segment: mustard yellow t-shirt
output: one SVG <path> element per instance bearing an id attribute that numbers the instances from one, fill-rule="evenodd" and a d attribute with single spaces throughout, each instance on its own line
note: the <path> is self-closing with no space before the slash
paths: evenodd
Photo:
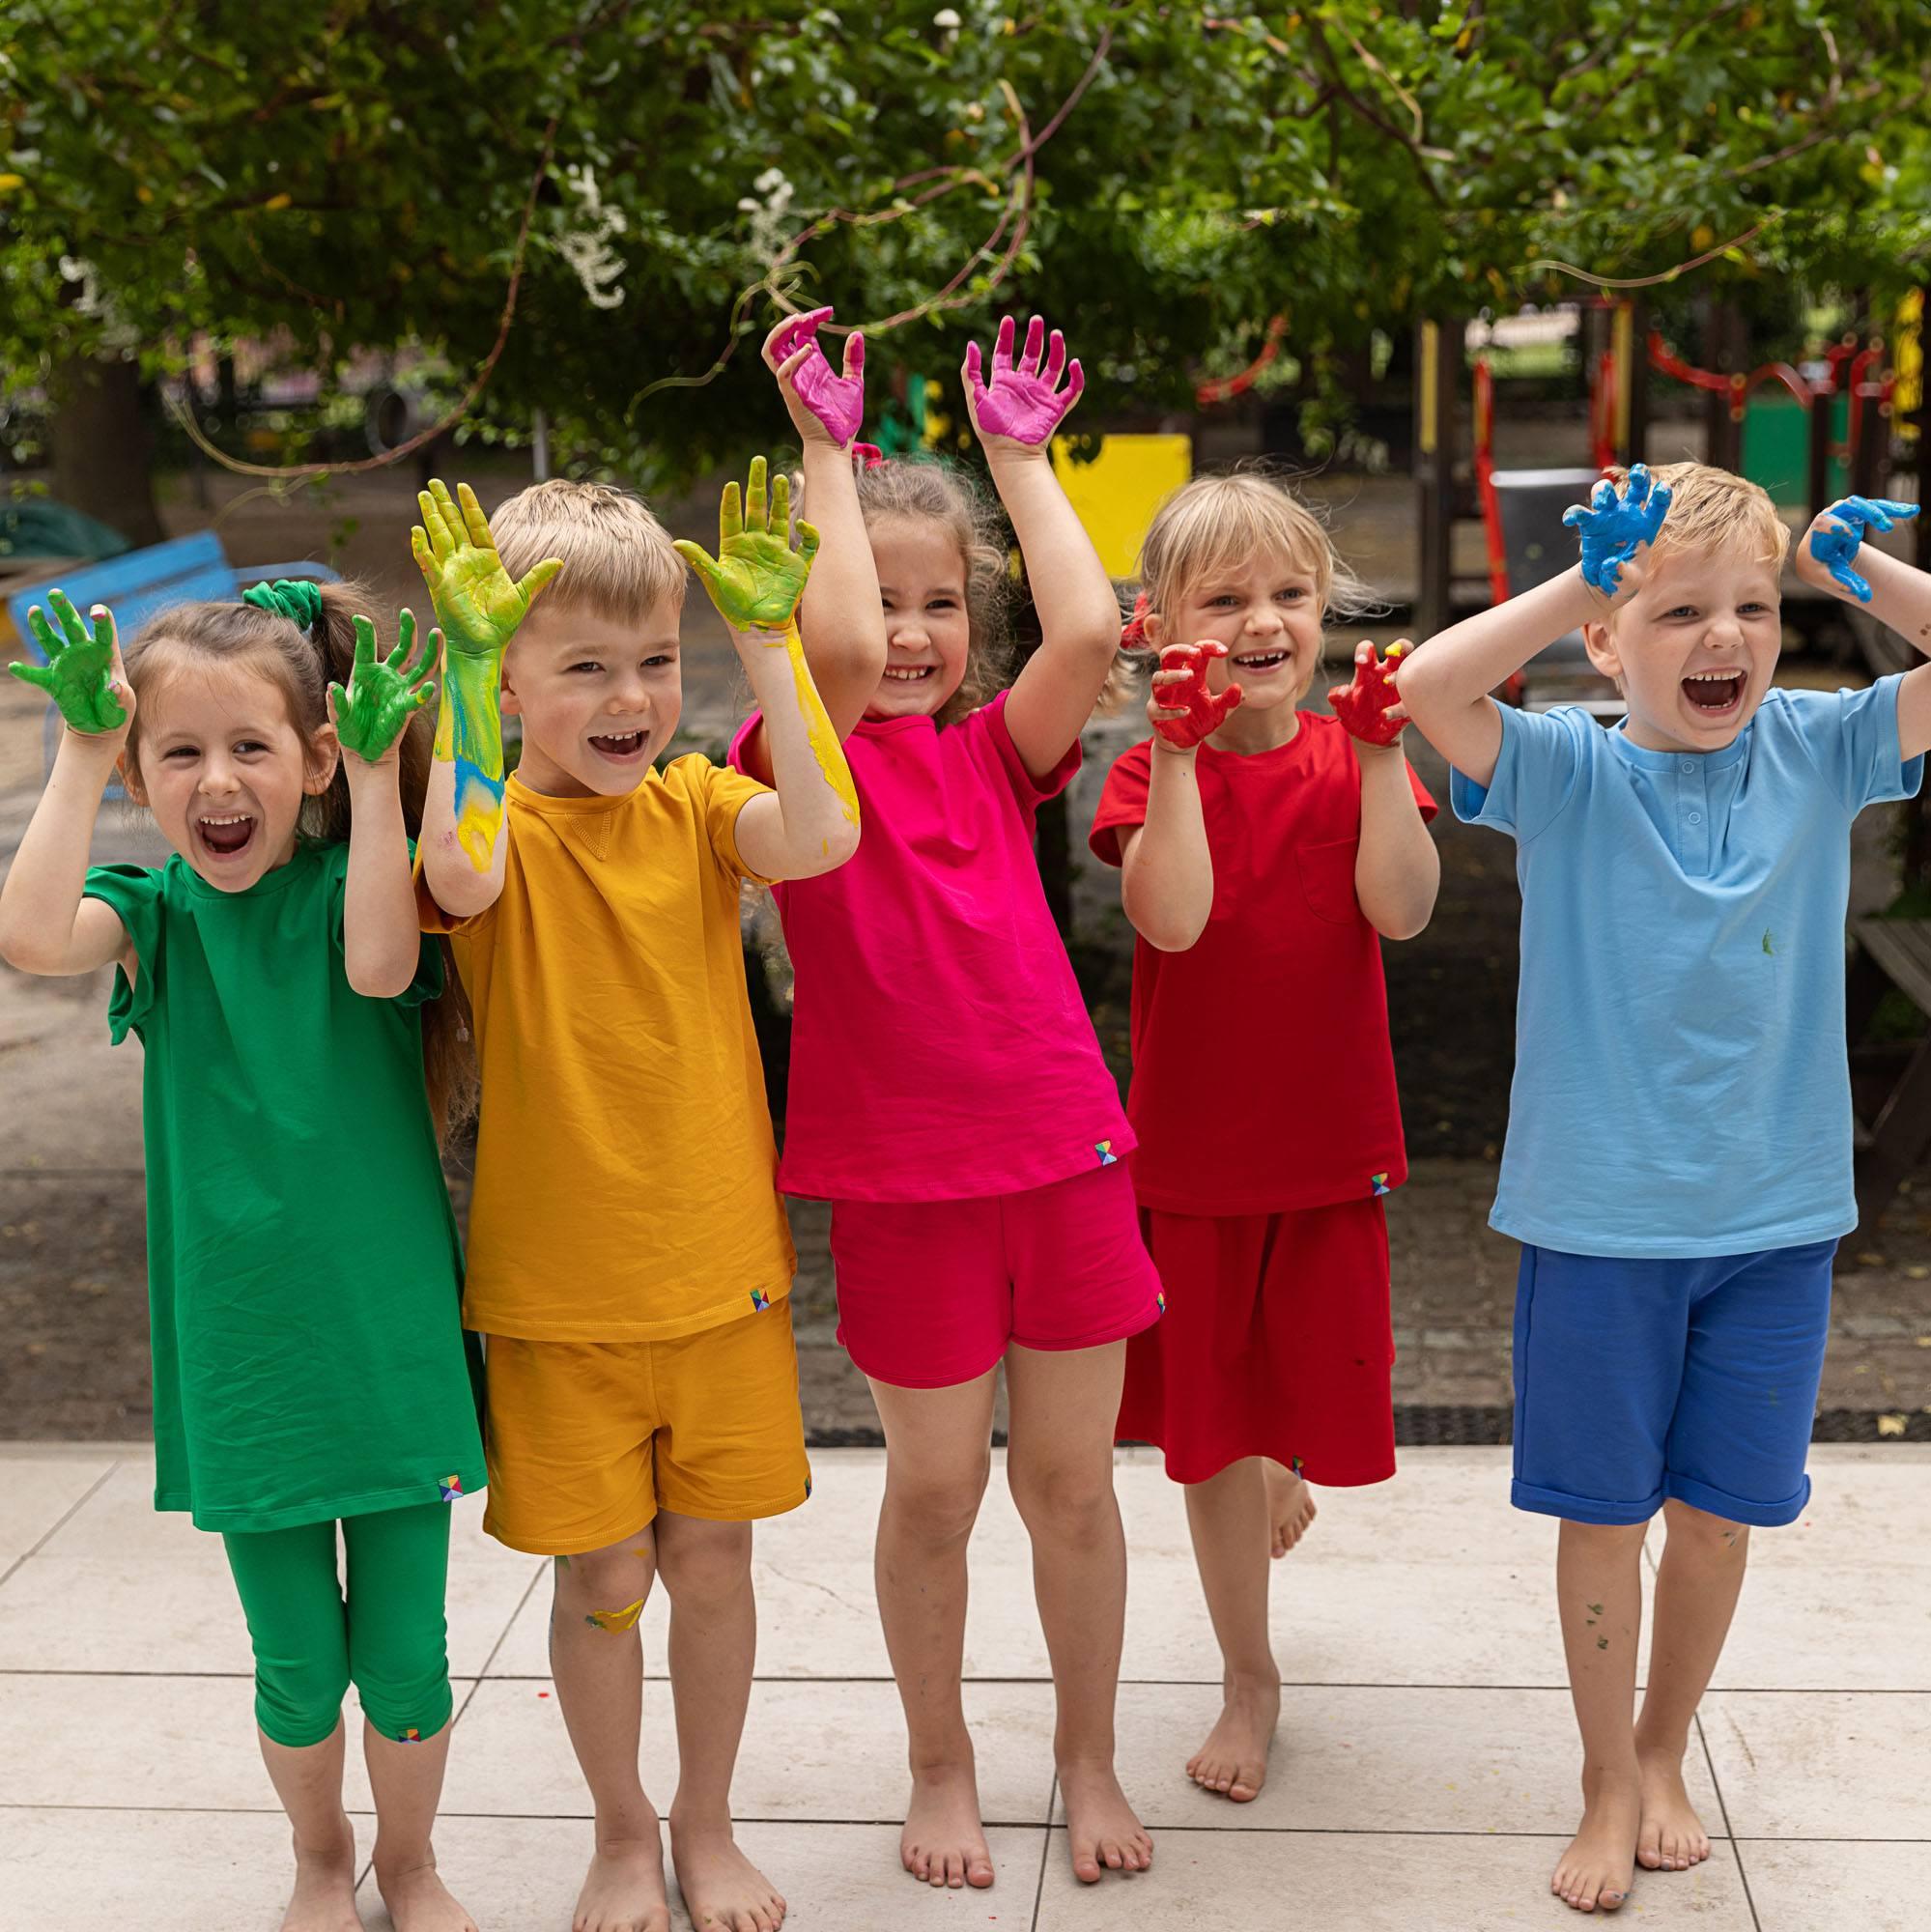
<path id="1" fill-rule="evenodd" d="M 554 798 L 508 780 L 504 889 L 491 909 L 465 921 L 445 915 L 417 879 L 423 929 L 449 933 L 469 1003 L 481 1074 L 481 1105 L 464 1305 L 465 1325 L 486 1333 L 565 1342 L 659 1340 L 730 1321 L 788 1293 L 796 1261 L 776 1185 L 777 1157 L 745 982 L 738 895 L 746 870 L 733 835 L 739 810 L 765 786 L 690 754 L 622 797 Z"/>

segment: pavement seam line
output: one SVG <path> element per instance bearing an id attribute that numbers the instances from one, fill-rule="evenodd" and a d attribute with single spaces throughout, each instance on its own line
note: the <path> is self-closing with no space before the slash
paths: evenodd
<path id="1" fill-rule="evenodd" d="M 1036 1887 L 1035 1899 L 1029 1922 L 1029 1932 L 1037 1932 L 1040 1917 L 1043 1907 L 1043 1892 L 1054 1832 L 1053 1819 L 1057 1806 L 1059 1788 L 1059 1777 L 1056 1766 L 1049 1787 L 1044 1830 Z"/>
<path id="2" fill-rule="evenodd" d="M 121 1459 L 109 1462 L 108 1466 L 91 1487 L 42 1536 L 32 1547 L 16 1557 L 0 1577 L 1 1590 L 31 1557 L 37 1556 L 49 1541 L 87 1505 L 121 1465 Z"/>
<path id="3" fill-rule="evenodd" d="M 1722 1818 L 1724 1834 L 1730 1845 L 1754 1932 L 1763 1932 L 1762 1923 L 1755 1905 L 1746 1867 L 1741 1844 L 1734 1833 L 1728 1811 L 1727 1804 L 1710 1747 L 1700 1707 L 1692 1717 L 1697 1739 L 1702 1749 Z"/>

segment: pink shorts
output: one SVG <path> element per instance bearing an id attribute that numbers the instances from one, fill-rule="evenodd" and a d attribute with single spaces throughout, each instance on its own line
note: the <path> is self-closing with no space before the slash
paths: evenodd
<path id="1" fill-rule="evenodd" d="M 839 1312 L 838 1339 L 867 1378 L 909 1388 L 950 1387 L 976 1379 L 999 1363 L 1009 1342 L 1039 1350 L 1071 1350 L 1117 1342 L 1151 1326 L 1163 1310 L 1158 1276 L 1141 1236 L 1129 1170 L 1123 1162 L 1036 1189 L 966 1199 L 913 1202 L 834 1201 L 830 1235 Z"/>

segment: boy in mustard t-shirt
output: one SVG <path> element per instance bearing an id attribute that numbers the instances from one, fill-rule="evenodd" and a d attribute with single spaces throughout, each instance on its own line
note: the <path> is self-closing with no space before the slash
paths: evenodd
<path id="1" fill-rule="evenodd" d="M 831 543 L 814 572 L 819 531 L 802 523 L 792 547 L 784 479 L 767 495 L 760 457 L 744 499 L 726 488 L 719 557 L 672 542 L 638 498 L 609 486 L 553 480 L 519 493 L 497 515 L 496 543 L 472 493 L 431 486 L 414 544 L 446 639 L 442 704 L 421 843 L 418 896 L 424 929 L 450 933 L 472 1012 L 483 1087 L 463 1318 L 487 1337 L 489 1531 L 513 1548 L 556 1557 L 550 1648 L 558 1699 L 595 1804 L 596 1851 L 577 1907 L 576 1932 L 668 1932 L 658 1817 L 638 1777 L 642 1664 L 636 1621 L 660 1571 L 672 1603 L 668 1658 L 679 1735 L 680 1783 L 669 1812 L 672 1858 L 695 1924 L 776 1932 L 785 1903 L 733 1843 L 728 1792 L 753 1676 L 752 1520 L 797 1508 L 809 1492 L 787 1300 L 794 1265 L 746 987 L 738 923 L 740 881 L 808 878 L 844 863 L 860 837 L 852 781 L 799 649 L 795 611 L 809 574 L 814 627 L 862 641 L 881 608 L 846 460 L 812 494 Z M 699 571 L 728 626 L 770 736 L 775 790 L 691 754 L 653 769 L 680 720 L 681 551 Z M 504 784 L 498 706 L 523 722 L 523 758 Z"/>

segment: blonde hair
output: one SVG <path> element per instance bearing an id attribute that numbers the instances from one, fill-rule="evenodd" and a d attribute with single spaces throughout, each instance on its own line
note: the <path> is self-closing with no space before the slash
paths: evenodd
<path id="1" fill-rule="evenodd" d="M 1313 577 L 1324 616 L 1349 619 L 1377 608 L 1373 593 L 1335 552 L 1323 522 L 1292 493 L 1285 481 L 1259 469 L 1196 477 L 1166 497 L 1156 512 L 1141 547 L 1140 577 L 1150 613 L 1176 610 L 1202 581 L 1257 555 L 1283 554 Z"/>
<path id="2" fill-rule="evenodd" d="M 965 574 L 965 599 L 969 629 L 966 668 L 960 686 L 936 716 L 940 724 L 951 724 L 990 700 L 1006 683 L 1010 668 L 1008 553 L 996 513 L 965 474 L 933 457 L 886 459 L 860 469 L 856 477 L 860 508 L 868 532 L 878 524 L 894 520 L 925 521 L 939 525 L 958 547 Z"/>
<path id="3" fill-rule="evenodd" d="M 244 603 L 192 603 L 165 609 L 147 621 L 124 647 L 124 663 L 138 703 L 125 747 L 129 765 L 138 772 L 141 731 L 151 699 L 191 661 L 215 662 L 263 678 L 280 691 L 291 724 L 308 746 L 327 724 L 328 682 L 349 683 L 355 658 L 354 615 L 368 615 L 376 625 L 380 650 L 386 651 L 395 636 L 394 619 L 364 583 L 333 581 L 320 585 L 320 615 L 308 630 L 287 615 Z M 444 990 L 420 1009 L 426 1094 L 440 1146 L 475 1111 L 478 1084 L 466 1000 L 446 940 L 441 940 Z M 427 705 L 415 715 L 398 742 L 399 781 L 405 831 L 417 838 L 431 760 L 435 709 Z M 330 783 L 321 795 L 304 798 L 298 826 L 301 836 L 322 844 L 348 841 L 352 816 L 346 771 L 339 758 Z"/>
<path id="4" fill-rule="evenodd" d="M 1781 570 L 1791 536 L 1768 493 L 1760 486 L 1729 471 L 1702 464 L 1686 462 L 1653 467 L 1649 471 L 1653 485 L 1666 485 L 1672 493 L 1668 510 L 1647 554 L 1659 560 L 1674 553 L 1701 553 L 1746 545 L 1750 558 Z M 1616 468 L 1607 472 L 1620 487 L 1627 480 L 1628 470 Z"/>
<path id="5" fill-rule="evenodd" d="M 492 515 L 491 526 L 505 571 L 518 580 L 544 558 L 559 558 L 564 567 L 543 598 L 547 609 L 577 611 L 620 623 L 640 624 L 665 600 L 680 611 L 688 583 L 687 569 L 665 528 L 638 495 L 611 484 L 553 479 L 522 489 Z"/>

